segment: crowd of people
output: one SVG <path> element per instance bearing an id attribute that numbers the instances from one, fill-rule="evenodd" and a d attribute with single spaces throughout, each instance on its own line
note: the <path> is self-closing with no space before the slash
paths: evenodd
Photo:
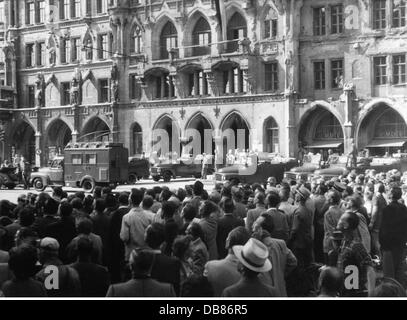
<path id="1" fill-rule="evenodd" d="M 351 174 L 326 181 L 315 178 L 311 181 L 282 181 L 279 185 L 274 177 L 269 177 L 267 184 L 239 184 L 237 180 L 214 185 L 213 190 L 205 190 L 203 182 L 198 181 L 177 190 L 157 186 L 152 189 L 133 189 L 128 193 L 115 194 L 108 188 L 97 187 L 92 195 L 81 192 L 69 195 L 56 186 L 52 195 L 46 193 L 21 195 L 16 205 L 7 200 L 0 200 L 0 281 L 1 295 L 5 297 L 263 297 L 355 297 L 406 296 L 407 282 L 405 278 L 405 247 L 407 240 L 407 191 L 405 177 L 395 170 L 382 175 L 368 170 L 364 175 Z M 49 276 L 58 278 L 57 285 L 50 285 Z M 346 277 L 356 277 L 351 281 L 346 281 Z"/>

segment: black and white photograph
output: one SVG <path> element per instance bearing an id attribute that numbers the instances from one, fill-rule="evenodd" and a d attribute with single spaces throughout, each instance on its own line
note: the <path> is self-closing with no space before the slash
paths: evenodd
<path id="1" fill-rule="evenodd" d="M 407 299 L 407 0 L 0 0 L 0 300 L 19 299 L 108 300 L 127 299 L 158 302 L 149 309 L 157 318 L 207 318 L 224 315 L 245 318 L 255 311 L 251 300 L 381 300 L 385 298 Z"/>

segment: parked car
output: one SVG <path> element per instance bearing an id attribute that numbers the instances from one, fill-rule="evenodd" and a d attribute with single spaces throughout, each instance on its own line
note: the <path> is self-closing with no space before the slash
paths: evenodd
<path id="1" fill-rule="evenodd" d="M 283 158 L 277 157 L 273 159 L 269 159 L 265 160 L 260 158 L 254 157 L 259 162 L 255 163 L 235 164 L 231 166 L 227 166 L 218 170 L 215 174 L 215 178 L 217 182 L 231 181 L 233 180 L 238 183 L 266 183 L 268 178 L 272 176 L 276 178 L 279 183 L 284 179 L 284 172 L 286 172 L 297 165 L 297 160 L 290 158 Z"/>
<path id="2" fill-rule="evenodd" d="M 175 160 L 167 159 L 161 159 L 161 162 L 155 165 L 150 168 L 150 173 L 154 181 L 158 182 L 162 179 L 167 182 L 178 177 L 188 177 L 201 178 L 202 172 L 202 155 L 199 155 L 194 158 L 188 155 L 185 155 L 180 158 Z M 214 166 L 213 161 L 208 165 L 207 174 L 211 176 L 214 172 Z"/>
<path id="3" fill-rule="evenodd" d="M 148 159 L 147 159 L 142 155 L 135 155 L 137 156 L 130 157 L 129 160 L 129 165 L 128 169 L 129 175 L 128 181 L 131 185 L 132 184 L 142 179 L 148 179 L 150 175 L 150 163 Z"/>

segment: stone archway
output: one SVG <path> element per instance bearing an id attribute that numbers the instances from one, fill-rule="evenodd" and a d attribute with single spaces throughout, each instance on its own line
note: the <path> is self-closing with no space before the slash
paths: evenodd
<path id="1" fill-rule="evenodd" d="M 324 107 L 318 105 L 303 116 L 299 124 L 298 137 L 299 144 L 301 145 L 311 152 L 316 153 L 322 150 L 324 154 L 330 149 L 337 153 L 344 153 L 344 129 L 336 115 L 334 114 Z"/>
<path id="2" fill-rule="evenodd" d="M 101 141 L 106 142 L 111 140 L 111 131 L 109 127 L 105 121 L 98 117 L 93 117 L 86 123 L 82 130 L 81 135 L 78 139 L 78 142 L 90 142 Z"/>
<path id="3" fill-rule="evenodd" d="M 400 150 L 403 152 L 407 152 L 407 127 L 406 122 L 399 112 L 387 104 L 382 102 L 373 106 L 360 121 L 357 131 L 358 149 L 369 149 L 371 155 L 383 156 L 387 153 L 390 155 Z"/>
<path id="4" fill-rule="evenodd" d="M 22 121 L 17 124 L 15 124 L 15 128 L 11 136 L 11 157 L 18 155 L 22 155 L 28 161 L 33 165 L 36 163 L 36 148 L 35 131 L 33 127 L 26 121 Z"/>
<path id="5" fill-rule="evenodd" d="M 250 148 L 250 129 L 248 123 L 240 113 L 233 111 L 223 119 L 221 126 L 221 130 L 223 147 L 223 156 L 226 160 L 226 155 L 228 151 L 238 149 L 241 151 L 246 150 Z"/>
<path id="6" fill-rule="evenodd" d="M 63 151 L 66 146 L 72 139 L 72 132 L 69 126 L 61 119 L 57 119 L 51 123 L 48 127 L 46 134 L 45 141 L 45 150 L 44 150 L 46 154 L 44 155 L 46 160 L 50 160 L 57 155 L 63 154 Z"/>

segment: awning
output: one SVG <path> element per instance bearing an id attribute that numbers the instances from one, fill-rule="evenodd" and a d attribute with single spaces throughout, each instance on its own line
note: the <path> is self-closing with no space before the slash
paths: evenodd
<path id="1" fill-rule="evenodd" d="M 306 146 L 305 148 L 310 149 L 318 149 L 316 148 L 325 149 L 333 149 L 340 148 L 343 144 L 343 142 L 321 142 L 319 143 L 315 143 L 311 145 Z"/>
<path id="2" fill-rule="evenodd" d="M 367 148 L 377 148 L 396 147 L 400 147 L 405 146 L 403 145 L 407 143 L 407 140 L 403 140 L 397 139 L 399 140 L 376 140 L 372 141 L 368 146 L 367 144 Z"/>

